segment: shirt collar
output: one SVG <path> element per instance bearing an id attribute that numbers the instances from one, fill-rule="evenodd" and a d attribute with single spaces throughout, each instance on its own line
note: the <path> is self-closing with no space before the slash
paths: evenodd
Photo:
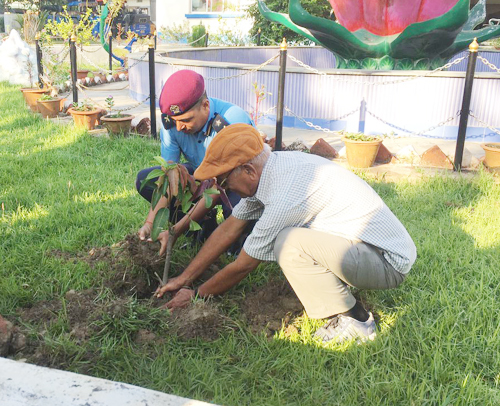
<path id="1" fill-rule="evenodd" d="M 209 113 L 208 118 L 205 124 L 200 131 L 203 135 L 207 136 L 211 135 L 206 133 L 208 130 L 212 120 L 215 116 L 215 104 L 212 99 L 213 98 L 208 98 L 209 102 Z"/>
<path id="2" fill-rule="evenodd" d="M 271 152 L 266 162 L 262 171 L 257 190 L 254 197 L 261 201 L 264 201 L 269 189 L 270 181 L 272 179 L 272 175 L 274 171 L 273 169 L 275 165 L 277 157 L 275 152 Z"/>

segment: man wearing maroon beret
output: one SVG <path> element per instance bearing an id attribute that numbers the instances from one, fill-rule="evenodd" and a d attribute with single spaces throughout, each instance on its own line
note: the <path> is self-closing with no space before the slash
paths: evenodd
<path id="1" fill-rule="evenodd" d="M 160 95 L 159 103 L 162 114 L 162 127 L 160 131 L 161 147 L 161 156 L 167 161 L 180 162 L 181 153 L 187 161 L 185 165 L 191 175 L 203 161 L 207 147 L 220 130 L 229 124 L 242 123 L 254 125 L 249 115 L 239 107 L 219 99 L 207 97 L 203 76 L 191 70 L 180 70 L 171 75 L 167 80 Z M 190 215 L 192 219 L 202 223 L 201 239 L 205 239 L 216 226 L 216 220 L 214 215 L 203 224 L 203 219 L 207 217 L 208 210 L 202 205 L 198 205 L 197 210 Z M 150 210 L 144 224 L 140 229 L 138 233 L 141 240 L 149 239 L 155 214 L 158 210 L 166 205 L 166 201 L 163 197 L 154 210 Z M 141 183 L 152 170 L 160 167 L 152 167 L 140 171 L 136 180 L 137 191 L 147 200 L 151 202 L 153 189 L 145 187 L 141 191 Z M 159 237 L 161 245 L 160 255 L 164 254 L 169 236 L 167 232 L 162 232 Z M 180 220 L 176 227 L 178 236 L 188 228 L 188 223 Z M 233 206 L 240 200 L 239 196 L 234 193 L 227 195 Z M 232 211 L 223 205 L 224 217 L 228 217 Z"/>

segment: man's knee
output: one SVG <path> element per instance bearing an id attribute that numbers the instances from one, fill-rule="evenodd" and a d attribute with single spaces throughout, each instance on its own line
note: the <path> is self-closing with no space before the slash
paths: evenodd
<path id="1" fill-rule="evenodd" d="M 142 187 L 143 182 L 151 171 L 155 169 L 161 169 L 160 165 L 155 167 L 147 168 L 142 170 L 137 174 L 136 181 L 136 188 L 138 192 L 142 197 L 150 202 L 151 202 L 152 198 L 152 194 L 154 189 L 150 187 Z"/>

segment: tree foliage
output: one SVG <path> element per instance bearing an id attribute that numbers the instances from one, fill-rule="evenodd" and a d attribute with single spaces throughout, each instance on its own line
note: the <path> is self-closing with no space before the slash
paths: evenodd
<path id="1" fill-rule="evenodd" d="M 263 17 L 258 8 L 257 1 L 247 9 L 247 16 L 253 20 L 253 26 L 250 32 L 251 36 L 255 36 L 258 32 L 259 28 L 261 29 L 261 45 L 275 45 L 281 42 L 284 37 L 288 43 L 299 43 L 310 44 L 309 40 L 280 24 L 273 23 Z M 304 9 L 314 16 L 326 18 L 330 18 L 331 14 L 331 6 L 327 0 L 302 0 L 301 3 Z M 276 12 L 288 14 L 288 10 L 289 0 L 267 0 L 265 3 L 269 9 Z"/>

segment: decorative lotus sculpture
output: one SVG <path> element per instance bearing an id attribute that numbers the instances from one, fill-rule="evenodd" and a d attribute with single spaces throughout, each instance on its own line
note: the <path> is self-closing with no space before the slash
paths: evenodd
<path id="1" fill-rule="evenodd" d="M 441 66 L 457 53 L 467 48 L 475 37 L 481 42 L 500 35 L 500 26 L 492 25 L 476 30 L 477 26 L 484 22 L 486 15 L 486 0 L 480 0 L 471 11 L 469 0 L 329 0 L 338 21 L 313 16 L 303 9 L 299 0 L 289 0 L 289 15 L 271 11 L 262 0 L 258 0 L 260 12 L 269 20 L 280 23 L 336 54 L 337 68 L 392 69 L 427 69 Z"/>

